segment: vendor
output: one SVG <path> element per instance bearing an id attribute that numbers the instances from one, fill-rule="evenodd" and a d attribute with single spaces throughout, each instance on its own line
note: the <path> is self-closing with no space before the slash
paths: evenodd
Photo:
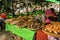
<path id="1" fill-rule="evenodd" d="M 1 30 L 0 28 L 1 32 L 4 28 L 4 19 L 1 17 L 1 13 L 0 16 L 0 26 Z"/>
<path id="2" fill-rule="evenodd" d="M 1 17 L 5 20 L 7 16 L 6 12 L 2 12 L 1 15 Z"/>
<path id="3" fill-rule="evenodd" d="M 52 8 L 48 7 L 45 12 L 46 14 L 46 23 L 50 23 L 50 21 L 57 21 L 55 9 L 54 11 L 54 8 Z"/>
<path id="4" fill-rule="evenodd" d="M 55 9 L 54 8 L 50 8 L 51 12 L 50 18 L 49 16 L 48 18 L 52 21 L 57 21 Z"/>

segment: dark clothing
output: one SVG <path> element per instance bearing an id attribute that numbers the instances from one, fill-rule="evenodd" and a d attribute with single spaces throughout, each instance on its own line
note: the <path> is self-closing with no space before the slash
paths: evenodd
<path id="1" fill-rule="evenodd" d="M 49 18 L 48 19 L 48 20 L 53 21 L 57 21 L 57 19 L 55 11 L 52 7 L 50 10 L 46 10 L 46 18 Z M 46 20 L 47 20 L 47 19 L 46 19 Z"/>
<path id="2" fill-rule="evenodd" d="M 3 2 L 1 0 L 0 3 L 0 11 L 2 8 Z"/>
<path id="3" fill-rule="evenodd" d="M 57 21 L 57 18 L 55 17 L 47 17 L 52 21 Z"/>
<path id="4" fill-rule="evenodd" d="M 5 28 L 4 25 L 4 19 L 0 19 L 0 25 L 1 31 Z"/>

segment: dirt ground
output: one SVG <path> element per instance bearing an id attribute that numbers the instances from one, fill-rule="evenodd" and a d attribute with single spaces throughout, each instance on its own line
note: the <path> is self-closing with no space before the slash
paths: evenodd
<path id="1" fill-rule="evenodd" d="M 14 40 L 12 37 L 9 33 L 10 32 L 0 31 L 0 40 Z"/>

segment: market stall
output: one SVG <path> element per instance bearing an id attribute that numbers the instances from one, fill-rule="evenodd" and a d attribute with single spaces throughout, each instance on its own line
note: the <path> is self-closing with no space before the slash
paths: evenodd
<path id="1" fill-rule="evenodd" d="M 33 39 L 35 32 L 35 31 L 24 28 L 19 28 L 15 25 L 9 24 L 7 22 L 6 27 L 6 31 L 9 31 L 18 36 L 23 38 L 25 40 L 33 40 Z"/>
<path id="2" fill-rule="evenodd" d="M 18 36 L 23 38 L 24 40 L 33 40 L 34 36 L 36 40 L 44 40 L 45 39 L 45 40 L 58 40 L 58 39 L 60 40 L 59 30 L 56 29 L 59 29 L 58 27 L 60 27 L 59 25 L 59 22 L 52 22 L 52 24 L 46 25 L 47 26 L 42 28 L 42 30 L 38 30 L 36 31 L 36 30 L 30 30 L 26 28 L 18 28 L 17 25 L 9 24 L 9 23 L 6 23 L 6 31 L 9 31 Z M 54 23 L 56 23 L 56 25 L 55 26 L 53 26 Z M 51 29 L 50 28 L 49 25 L 51 26 Z M 52 26 L 53 26 L 53 30 L 52 30 Z M 57 24 L 58 24 L 58 26 L 56 27 Z M 54 30 L 56 30 L 54 31 Z M 50 30 L 50 31 L 49 31 Z M 36 34 L 35 34 L 36 33 Z M 36 36 L 35 36 L 36 35 Z M 43 37 L 44 36 L 44 37 Z"/>
<path id="3" fill-rule="evenodd" d="M 23 38 L 24 40 L 33 40 L 35 36 L 36 40 L 44 40 L 45 39 L 45 40 L 53 40 L 53 39 L 56 40 L 59 39 L 60 40 L 60 31 L 59 30 L 60 30 L 60 22 L 51 22 L 50 24 L 46 25 L 45 23 L 42 23 L 42 24 L 41 23 L 38 23 L 36 22 L 36 19 L 35 18 L 34 19 L 30 16 L 27 17 L 27 16 L 21 17 L 21 16 L 15 19 L 14 17 L 13 19 L 8 19 L 8 20 L 6 20 L 6 31 L 12 32 L 14 34 L 16 35 Z M 22 19 L 25 20 L 25 22 L 24 21 L 22 21 Z M 21 23 L 21 21 L 23 22 Z M 36 25 L 35 23 L 37 23 Z M 21 19 L 21 18 L 23 18 Z M 18 20 L 18 19 L 20 19 Z M 19 20 L 21 20 L 19 21 Z M 22 24 L 22 23 L 24 23 Z M 17 24 L 19 24 L 17 25 Z M 54 37 L 52 38 L 52 37 Z M 50 38 L 48 39 L 48 38 Z M 56 38 L 58 38 L 56 39 Z M 34 16 L 33 16 L 34 17 Z M 16 20 L 17 20 L 17 21 Z M 35 21 L 35 22 L 34 22 Z M 20 23 L 21 23 L 21 24 Z M 33 23 L 33 24 L 32 23 Z M 32 25 L 31 25 L 32 24 Z M 43 37 L 44 36 L 44 37 Z M 45 38 L 46 38 L 46 39 Z"/>
<path id="4" fill-rule="evenodd" d="M 5 26 L 5 30 L 11 32 L 12 34 L 16 35 L 16 37 L 20 38 L 20 37 L 23 38 L 23 40 L 60 40 L 60 22 L 59 21 L 60 21 L 60 17 L 58 16 L 59 14 L 57 15 L 58 12 L 57 8 L 59 8 L 59 6 L 57 6 L 57 4 L 56 5 L 54 0 L 52 0 L 53 2 L 50 2 L 49 3 L 44 1 L 44 2 L 43 1 L 39 3 L 38 3 L 38 0 L 37 3 L 36 3 L 36 0 L 35 1 L 36 4 L 31 3 L 28 0 L 26 0 L 26 2 L 23 2 L 24 0 L 19 2 L 19 0 L 18 1 L 15 1 L 16 0 L 12 1 L 12 8 L 10 7 L 11 10 L 10 9 L 6 17 L 6 20 L 5 20 L 6 26 Z M 53 16 L 53 20 L 55 17 L 57 18 L 58 17 L 59 19 L 57 19 L 57 21 L 52 21 L 50 19 L 52 19 Z M 49 8 L 53 8 L 53 9 L 56 9 L 54 10 L 54 13 L 53 12 L 51 12 L 51 10 Z M 45 10 L 49 9 L 48 11 Z M 55 12 L 55 10 L 57 10 L 57 11 Z M 55 15 L 54 13 L 56 13 Z M 51 13 L 49 14 L 49 13 Z M 32 1 L 32 0 L 31 1 Z M 28 2 L 27 2 L 28 1 Z M 57 1 L 56 1 L 57 2 Z M 13 3 L 14 2 L 14 3 Z M 21 3 L 20 2 L 21 2 Z M 27 3 L 26 3 L 27 2 Z M 43 2 L 43 3 L 42 2 Z M 41 3 L 41 4 L 40 4 Z M 31 5 L 32 4 L 32 5 Z M 45 11 L 46 11 L 46 12 Z M 53 13 L 53 14 L 52 13 Z M 48 14 L 48 15 L 47 14 Z M 57 16 L 56 15 L 57 15 Z M 46 20 L 47 19 L 47 20 Z M 57 22 L 58 21 L 58 22 Z M 17 40 L 18 40 L 18 39 Z"/>

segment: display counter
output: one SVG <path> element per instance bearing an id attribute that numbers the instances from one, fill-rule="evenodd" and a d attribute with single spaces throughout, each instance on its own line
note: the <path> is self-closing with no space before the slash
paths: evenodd
<path id="1" fill-rule="evenodd" d="M 19 28 L 15 25 L 7 23 L 6 24 L 6 31 L 9 31 L 16 35 L 21 37 L 25 40 L 33 40 L 33 39 L 35 32 L 35 31 L 30 30 L 26 28 Z"/>
<path id="2" fill-rule="evenodd" d="M 17 25 L 10 23 L 6 23 L 6 31 L 12 32 L 12 34 L 14 34 L 24 39 L 25 40 L 33 40 L 35 36 L 35 39 L 38 40 L 60 40 L 60 33 L 59 35 L 60 31 L 59 32 L 60 29 L 60 22 L 51 22 L 51 24 L 45 25 L 42 27 L 42 31 L 41 29 L 35 30 L 31 30 L 27 28 L 24 27 L 24 28 L 20 26 L 20 27 Z M 59 30 L 57 30 L 58 28 Z M 37 26 L 36 25 L 36 27 L 37 27 Z M 45 27 L 44 28 L 44 26 L 45 26 Z"/>

